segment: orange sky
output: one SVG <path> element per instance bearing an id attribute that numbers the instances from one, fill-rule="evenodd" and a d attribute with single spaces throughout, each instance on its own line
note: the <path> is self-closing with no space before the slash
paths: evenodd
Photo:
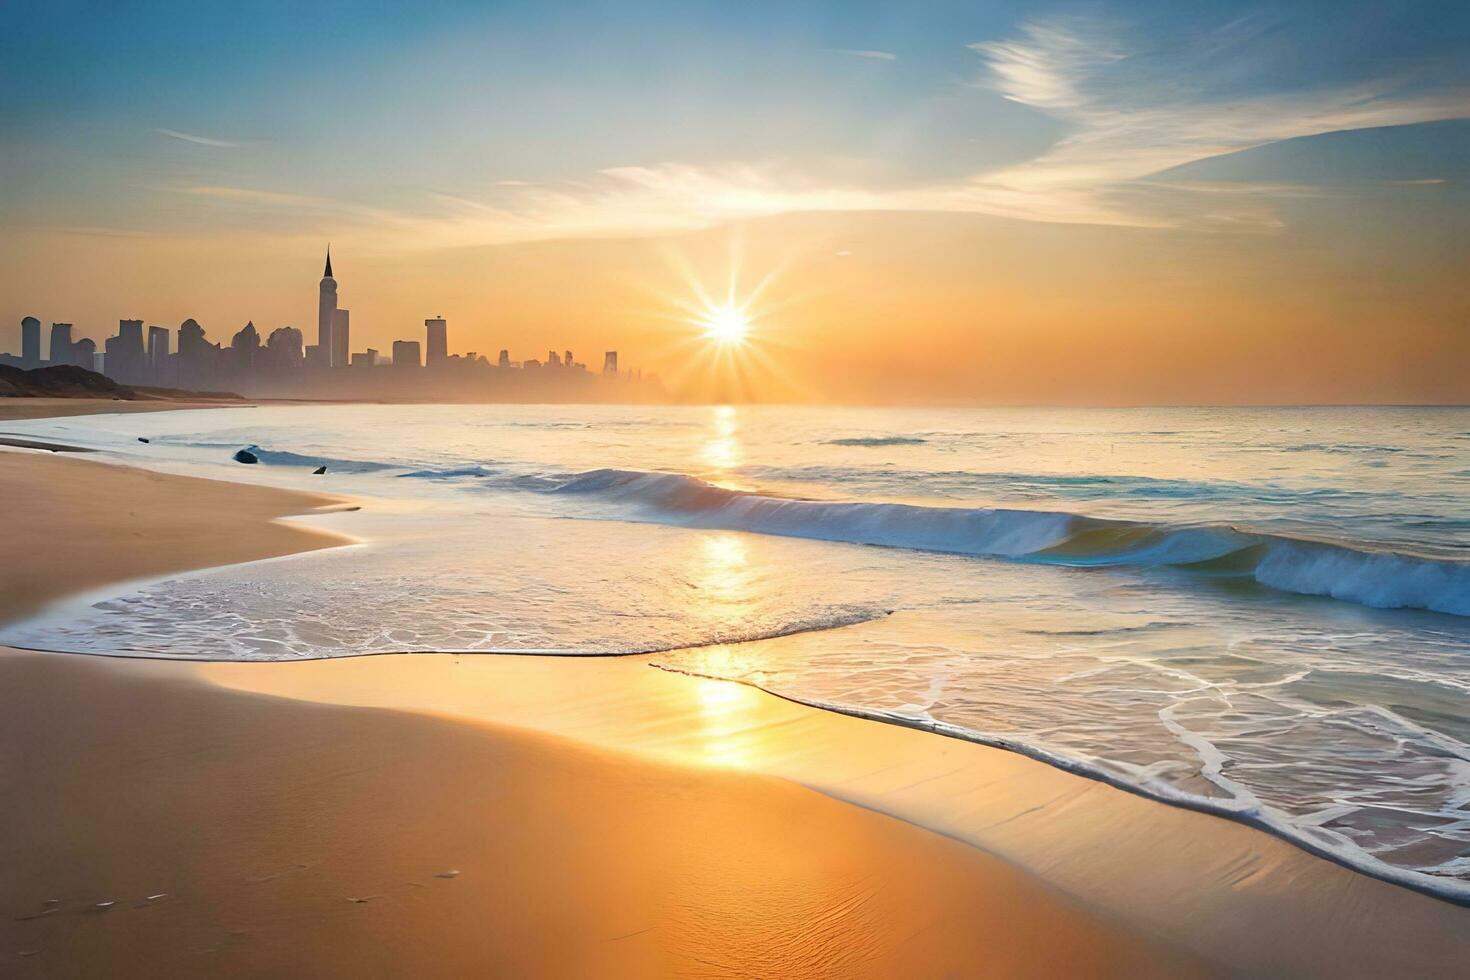
<path id="1" fill-rule="evenodd" d="M 843 6 L 689 3 L 631 0 L 560 19 L 536 3 L 419 5 L 346 19 L 315 5 L 240 18 L 166 2 L 136 10 L 41 5 L 0 8 L 0 36 L 25 55 L 0 63 L 0 351 L 18 349 L 20 317 L 69 322 L 100 343 L 126 317 L 174 328 L 191 316 L 223 343 L 249 319 L 264 333 L 289 323 L 314 343 L 318 276 L 328 240 L 356 351 L 422 337 L 425 317 L 447 317 L 452 351 L 527 358 L 569 348 L 594 368 L 611 348 L 630 366 L 659 374 L 679 398 L 1036 404 L 1470 402 L 1470 64 L 1462 57 L 1470 15 L 1344 0 L 1328 22 L 1311 3 L 1099 3 L 1084 11 L 1044 3 L 899 5 L 853 0 Z M 700 292 L 725 297 L 735 268 L 733 299 L 755 318 L 750 342 L 717 370 L 687 307 Z"/>
<path id="2" fill-rule="evenodd" d="M 605 349 L 619 349 L 625 364 L 658 373 L 681 398 L 1095 404 L 1172 403 L 1460 402 L 1470 400 L 1470 308 L 1451 250 L 1428 262 L 1412 254 L 1362 255 L 1294 236 L 1229 236 L 1050 224 L 950 214 L 788 215 L 684 236 L 402 251 L 350 239 L 333 244 L 340 303 L 352 311 L 353 348 L 387 350 L 396 337 L 418 338 L 426 316 L 448 317 L 452 351 L 489 353 L 508 346 L 516 359 L 569 348 L 595 367 Z M 3 295 L 33 297 L 28 306 L 8 308 L 0 348 L 15 345 L 20 314 L 73 322 L 100 341 L 123 315 L 172 326 L 193 315 L 220 341 L 251 319 L 265 331 L 286 323 L 304 327 L 311 340 L 320 249 L 315 242 L 116 237 L 55 233 L 4 242 Z M 736 300 L 743 303 L 762 277 L 771 279 L 749 307 L 753 329 L 746 348 L 728 352 L 739 374 L 713 369 L 715 351 L 683 308 L 696 301 L 688 276 L 721 298 L 737 263 Z"/>

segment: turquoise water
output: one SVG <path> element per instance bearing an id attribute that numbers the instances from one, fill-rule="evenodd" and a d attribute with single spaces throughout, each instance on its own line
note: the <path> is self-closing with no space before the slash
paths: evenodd
<path id="1" fill-rule="evenodd" d="M 6 428 L 103 449 L 108 458 L 157 468 L 362 495 L 368 506 L 321 522 L 364 539 L 361 546 L 147 583 L 8 628 L 0 640 L 43 649 L 272 659 L 433 650 L 648 654 L 665 668 L 739 679 L 806 702 L 1004 745 L 1151 795 L 1245 819 L 1371 872 L 1449 895 L 1470 893 L 1470 409 L 929 410 L 496 406 L 295 406 L 54 420 Z M 243 467 L 229 457 L 252 445 L 262 463 Z"/>

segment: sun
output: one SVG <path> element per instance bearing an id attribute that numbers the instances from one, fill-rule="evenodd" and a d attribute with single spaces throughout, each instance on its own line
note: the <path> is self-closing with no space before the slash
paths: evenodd
<path id="1" fill-rule="evenodd" d="M 738 344 L 746 341 L 750 328 L 750 319 L 743 310 L 731 304 L 709 308 L 699 320 L 707 337 L 723 344 Z"/>

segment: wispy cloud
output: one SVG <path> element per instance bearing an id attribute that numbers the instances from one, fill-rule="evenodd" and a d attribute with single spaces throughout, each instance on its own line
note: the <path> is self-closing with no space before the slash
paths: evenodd
<path id="1" fill-rule="evenodd" d="M 1123 224 L 1154 224 L 1162 217 L 1141 207 L 1137 194 L 1124 206 L 1115 199 L 1131 183 L 1172 167 L 1281 140 L 1348 129 L 1400 125 L 1452 118 L 1470 113 L 1470 94 L 1459 90 L 1407 94 L 1406 79 L 1381 78 L 1345 86 L 1240 94 L 1229 84 L 1255 62 L 1253 45 L 1271 26 L 1259 20 L 1240 20 L 1165 43 L 1133 41 L 1122 25 L 1092 17 L 1064 17 L 1028 22 L 1013 39 L 970 45 L 984 60 L 982 84 L 1071 126 L 1072 131 L 1040 157 L 975 179 L 973 193 L 1016 205 L 1038 220 L 1100 220 Z"/>
<path id="2" fill-rule="evenodd" d="M 661 235 L 700 230 L 735 221 L 800 211 L 857 211 L 885 207 L 883 196 L 859 188 L 837 187 L 804 179 L 800 174 L 779 168 L 740 164 L 714 168 L 667 162 L 661 165 L 606 168 L 581 180 L 544 183 L 497 184 L 482 196 L 435 194 L 436 209 L 413 220 L 418 239 L 428 245 L 500 244 L 516 241 Z"/>
<path id="3" fill-rule="evenodd" d="M 897 54 L 883 50 L 867 49 L 849 49 L 839 48 L 830 50 L 834 53 L 871 60 L 894 61 L 898 58 Z"/>
<path id="4" fill-rule="evenodd" d="M 294 229 L 311 234 L 319 234 L 334 228 L 374 226 L 389 230 L 414 224 L 412 214 L 335 197 L 230 185 L 185 185 L 162 187 L 157 190 L 208 202 L 217 215 L 235 215 L 237 219 L 231 230 L 239 230 L 239 225 L 248 228 Z"/>
<path id="5" fill-rule="evenodd" d="M 1294 87 L 1257 82 L 1279 68 L 1279 45 L 1263 44 L 1277 26 L 1268 16 L 1247 17 L 1211 28 L 1194 25 L 1172 37 L 1138 37 L 1124 23 L 1092 16 L 1068 16 L 1026 21 L 1010 37 L 969 45 L 981 61 L 975 84 L 1062 123 L 1064 135 L 1028 160 L 964 177 L 907 186 L 871 185 L 858 178 L 823 177 L 794 163 L 739 162 L 695 165 L 676 161 L 602 169 L 574 181 L 495 180 L 454 193 L 426 193 L 389 208 L 281 191 L 206 185 L 174 189 L 236 212 L 257 212 L 279 225 L 379 228 L 405 247 L 442 247 L 577 238 L 628 237 L 682 233 L 738 221 L 795 212 L 884 210 L 974 213 L 1034 221 L 1258 231 L 1281 227 L 1275 203 L 1329 191 L 1285 180 L 1252 183 L 1151 179 L 1160 172 L 1192 162 L 1281 140 L 1348 129 L 1408 124 L 1470 115 L 1470 101 L 1461 89 L 1434 88 L 1429 77 L 1370 78 L 1347 84 Z M 888 51 L 842 50 L 845 55 L 891 61 Z M 225 146 L 235 144 L 159 130 L 175 138 Z"/>
<path id="6" fill-rule="evenodd" d="M 858 211 L 907 207 L 916 202 L 900 202 L 862 188 L 829 186 L 784 169 L 746 165 L 708 167 L 671 163 L 603 169 L 583 179 L 540 183 L 498 181 L 468 193 L 429 192 L 394 209 L 318 195 L 227 185 L 186 185 L 159 189 L 210 203 L 218 215 L 235 214 L 238 227 L 294 228 L 305 234 L 354 231 L 384 236 L 403 248 L 440 248 L 554 240 L 641 237 L 696 231 L 737 221 L 802 211 Z"/>
<path id="7" fill-rule="evenodd" d="M 308 195 L 223 185 L 191 185 L 168 188 L 174 192 L 238 203 L 271 206 L 298 207 L 329 207 L 335 204 L 331 199 Z"/>
<path id="8" fill-rule="evenodd" d="M 1270 184 L 1247 191 L 1179 182 L 1163 187 L 1149 177 L 1181 164 L 1286 139 L 1340 130 L 1425 122 L 1470 114 L 1470 103 L 1464 90 L 1411 89 L 1409 77 L 1367 79 L 1348 85 L 1243 91 L 1240 78 L 1276 69 L 1268 41 L 1281 24 L 1268 15 L 1252 15 L 1210 27 L 1192 26 L 1173 37 L 1136 37 L 1126 23 L 1094 16 L 1053 17 L 1024 22 L 1010 38 L 970 45 L 983 62 L 978 84 L 1065 124 L 1066 135 L 1033 159 L 963 179 L 903 188 L 878 188 L 813 179 L 792 168 L 739 164 L 697 167 L 675 163 L 603 170 L 587 181 L 514 187 L 496 201 L 496 217 L 537 236 L 667 232 L 792 211 L 875 210 L 970 212 L 1034 221 L 1263 231 L 1281 226 L 1270 199 L 1313 193 L 1306 185 Z M 844 50 L 842 54 L 882 58 L 887 52 Z"/>
<path id="9" fill-rule="evenodd" d="M 1091 100 L 1082 89 L 1082 83 L 1100 70 L 1126 57 L 1118 44 L 1106 36 L 1099 23 L 1072 18 L 1067 21 L 1034 22 L 1023 25 L 1020 38 L 970 44 L 969 48 L 985 57 L 996 88 L 1008 99 L 1058 112 L 1076 111 Z"/>
<path id="10" fill-rule="evenodd" d="M 166 128 L 154 128 L 152 132 L 180 141 L 197 145 L 221 148 L 231 148 L 240 147 L 242 143 L 235 141 L 223 140 Z"/>

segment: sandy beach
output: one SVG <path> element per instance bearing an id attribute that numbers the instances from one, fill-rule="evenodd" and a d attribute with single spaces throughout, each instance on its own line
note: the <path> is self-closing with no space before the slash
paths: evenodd
<path id="1" fill-rule="evenodd" d="M 845 976 L 1188 975 L 1202 969 L 1190 955 L 1115 926 L 1005 863 L 960 842 L 772 776 L 685 764 L 481 720 L 474 723 L 231 690 L 188 665 L 3 651 L 0 785 L 8 802 L 0 833 L 6 873 L 0 880 L 0 953 L 14 976 L 466 976 Z M 0 452 L 0 480 L 6 500 L 25 501 L 34 519 L 12 529 L 1 616 L 20 615 L 46 600 L 118 580 L 320 546 L 327 540 L 273 519 L 334 504 L 324 499 L 172 477 L 30 452 Z M 569 668 L 568 691 L 582 683 Z"/>
<path id="2" fill-rule="evenodd" d="M 0 790 L 9 803 L 0 822 L 0 974 L 20 976 L 1185 976 L 1217 973 L 1310 976 L 1448 975 L 1470 954 L 1466 909 L 1355 873 L 1244 825 L 1160 804 L 1001 750 L 803 707 L 737 684 L 675 675 L 635 658 L 388 656 L 282 664 L 164 662 L 0 650 Z M 52 600 L 123 580 L 281 555 L 340 542 L 280 518 L 345 505 L 330 498 L 157 474 L 44 452 L 0 449 L 0 493 L 28 516 L 9 525 L 0 618 L 24 616 Z"/>
<path id="3" fill-rule="evenodd" d="M 0 204 L 0 980 L 609 978 L 1470 980 L 1470 113 L 1470 2 L 684 2 L 239 4 L 31 2 L 0 3 L 5 47 Z"/>

